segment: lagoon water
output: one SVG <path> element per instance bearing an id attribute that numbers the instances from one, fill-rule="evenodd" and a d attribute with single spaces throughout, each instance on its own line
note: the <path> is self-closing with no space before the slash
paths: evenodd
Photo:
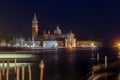
<path id="1" fill-rule="evenodd" d="M 91 71 L 91 67 L 96 64 L 96 56 L 98 52 L 100 55 L 100 63 L 103 63 L 104 61 L 104 56 L 108 56 L 108 62 L 118 62 L 119 60 L 118 51 L 115 50 L 111 48 L 100 48 L 102 49 L 92 50 L 78 50 L 80 49 L 72 50 L 63 49 L 57 50 L 40 50 L 39 54 L 32 51 L 28 51 L 30 52 L 25 54 L 30 54 L 34 57 L 28 58 L 30 59 L 25 59 L 19 58 L 18 61 L 19 59 L 18 63 L 30 63 L 32 72 L 32 80 L 41 80 L 39 79 L 40 71 L 39 64 L 41 60 L 42 59 L 43 59 L 45 64 L 44 71 L 44 80 L 88 80 L 88 78 L 92 75 Z M 118 72 L 114 71 L 110 71 L 116 75 L 113 75 L 108 77 L 104 77 L 98 80 L 119 80 L 119 70 L 118 68 Z M 15 79 L 13 74 L 14 72 L 12 67 L 10 71 L 10 76 L 11 76 L 9 80 L 13 80 Z M 28 69 L 26 65 L 25 70 L 25 80 L 29 80 L 28 77 Z M 24 54 L 22 53 L 18 53 L 22 55 Z M 10 55 L 9 53 L 8 56 Z M 30 53 L 31 52 L 33 53 Z M 20 77 L 21 79 L 21 76 Z"/>

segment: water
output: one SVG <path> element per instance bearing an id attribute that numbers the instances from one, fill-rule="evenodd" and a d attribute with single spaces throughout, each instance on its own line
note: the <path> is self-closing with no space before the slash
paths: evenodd
<path id="1" fill-rule="evenodd" d="M 98 52 L 100 55 L 100 63 L 104 63 L 104 56 L 108 56 L 108 61 L 110 62 L 114 62 L 119 61 L 118 55 L 118 51 L 114 50 L 115 49 L 105 48 L 101 48 L 103 49 L 91 50 L 80 50 L 78 49 L 73 51 L 71 50 L 64 49 L 52 51 L 42 51 L 41 49 L 40 53 L 30 53 L 35 57 L 30 58 L 26 60 L 25 60 L 21 58 L 19 59 L 19 63 L 25 63 L 27 62 L 31 64 L 32 76 L 32 80 L 39 80 L 40 72 L 39 64 L 41 60 L 42 59 L 43 59 L 45 63 L 44 74 L 44 80 L 88 80 L 88 78 L 92 75 L 91 71 L 91 67 L 96 64 L 97 64 L 96 60 L 96 56 Z M 110 71 L 115 74 L 108 77 L 103 77 L 99 80 L 118 80 L 120 79 L 119 76 L 120 76 L 119 69 L 116 70 L 118 70 L 117 72 L 113 70 L 114 71 Z M 25 80 L 29 80 L 28 77 L 28 68 L 26 65 L 25 70 Z M 11 71 L 10 75 L 13 76 L 9 78 L 12 80 L 13 80 L 15 75 L 13 75 L 14 71 L 13 67 L 12 69 L 11 67 Z M 21 66 L 20 68 L 20 73 L 21 71 Z M 22 56 L 22 53 L 21 54 Z"/>

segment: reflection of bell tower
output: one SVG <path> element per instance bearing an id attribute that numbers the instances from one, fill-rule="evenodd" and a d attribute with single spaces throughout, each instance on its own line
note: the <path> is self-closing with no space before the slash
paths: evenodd
<path id="1" fill-rule="evenodd" d="M 32 40 L 36 39 L 34 38 L 38 36 L 38 22 L 36 16 L 36 15 L 35 13 L 32 21 Z"/>

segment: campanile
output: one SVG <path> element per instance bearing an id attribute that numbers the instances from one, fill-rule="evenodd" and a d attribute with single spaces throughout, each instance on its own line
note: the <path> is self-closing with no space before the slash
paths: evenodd
<path id="1" fill-rule="evenodd" d="M 38 35 L 38 22 L 36 16 L 36 15 L 35 13 L 32 21 L 32 40 L 34 40 Z"/>

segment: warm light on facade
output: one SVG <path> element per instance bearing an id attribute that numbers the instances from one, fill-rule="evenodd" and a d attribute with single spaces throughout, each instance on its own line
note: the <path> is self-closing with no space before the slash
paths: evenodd
<path id="1" fill-rule="evenodd" d="M 38 32 L 38 27 L 35 27 L 35 31 Z"/>
<path id="2" fill-rule="evenodd" d="M 29 46 L 26 44 L 25 44 L 24 43 L 25 47 Z"/>
<path id="3" fill-rule="evenodd" d="M 17 47 L 21 45 L 17 43 L 16 45 Z"/>
<path id="4" fill-rule="evenodd" d="M 72 45 L 69 45 L 69 49 L 72 49 L 73 48 Z"/>
<path id="5" fill-rule="evenodd" d="M 94 47 L 94 43 L 92 41 L 91 46 L 92 47 Z"/>

